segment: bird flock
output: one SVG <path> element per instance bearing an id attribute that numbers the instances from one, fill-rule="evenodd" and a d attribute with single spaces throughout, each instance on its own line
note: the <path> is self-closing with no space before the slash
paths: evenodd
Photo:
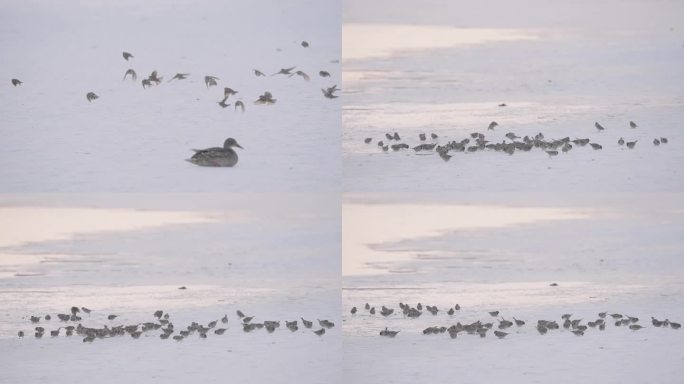
<path id="1" fill-rule="evenodd" d="M 197 153 L 190 159 L 185 159 L 190 163 L 201 166 L 222 167 L 232 167 L 238 162 L 237 154 L 231 150 L 235 147 L 242 148 L 238 145 L 228 145 L 230 138 L 224 143 L 224 147 L 215 147 L 198 150 L 193 150 Z M 232 105 L 235 111 L 246 112 L 246 103 L 238 96 L 240 92 L 228 86 L 224 86 L 221 99 L 216 102 L 219 107 L 224 109 Z M 265 77 L 284 76 L 290 78 L 295 76 L 309 82 L 312 78 L 302 70 L 298 70 L 296 66 L 282 68 L 268 76 L 259 69 L 253 69 L 253 74 L 243 74 L 243 76 Z M 164 77 L 154 69 L 149 75 L 141 80 L 142 89 L 159 86 L 164 83 Z M 254 105 L 273 105 L 278 101 L 270 91 L 265 91 L 252 100 Z M 221 80 L 218 76 L 210 75 L 205 75 L 203 81 L 207 89 L 218 87 Z M 330 99 L 339 98 L 336 94 L 340 89 L 335 85 L 321 89 L 323 97 Z M 128 68 L 124 73 L 122 81 L 138 82 L 138 72 L 132 68 Z M 180 72 L 173 75 L 166 83 L 182 81 L 190 77 L 192 73 Z M 101 96 L 90 90 L 86 95 L 86 100 L 90 103 L 97 101 Z M 132 53 L 124 51 L 121 55 L 126 62 L 131 62 L 135 57 Z M 330 72 L 321 69 L 318 73 L 319 77 L 326 79 L 331 77 Z M 14 87 L 23 86 L 24 82 L 14 77 L 11 82 Z M 311 45 L 306 40 L 299 44 L 307 50 Z M 235 100 L 232 104 L 228 102 L 231 97 Z M 339 60 L 332 60 L 331 63 L 339 63 Z"/>
<path id="2" fill-rule="evenodd" d="M 617 313 L 599 312 L 595 319 L 584 322 L 580 319 L 573 318 L 573 314 L 562 314 L 559 319 L 539 319 L 535 325 L 536 331 L 541 335 L 563 328 L 577 336 L 582 336 L 591 329 L 600 331 L 604 331 L 607 325 L 612 321 L 615 327 L 622 327 L 633 331 L 637 331 L 645 327 L 639 323 L 640 319 L 629 315 Z M 435 335 L 447 333 L 451 339 L 456 339 L 460 334 L 476 335 L 484 339 L 491 329 L 496 337 L 501 339 L 512 333 L 510 329 L 521 328 L 526 326 L 528 322 L 511 316 L 512 321 L 504 318 L 499 310 L 488 312 L 489 319 L 463 324 L 459 321 L 455 324 L 431 326 L 423 329 L 422 334 L 427 335 Z M 423 306 L 420 302 L 415 306 L 399 302 L 399 308 L 402 316 L 407 319 L 418 318 L 427 313 L 436 317 L 440 312 L 446 313 L 451 320 L 462 308 L 459 304 L 442 311 L 436 306 L 427 305 Z M 661 320 L 651 317 L 651 323 L 653 327 L 666 328 L 677 330 L 681 328 L 681 324 L 667 319 Z M 395 309 L 382 305 L 379 314 L 385 318 L 392 316 L 399 316 Z M 378 333 L 383 337 L 395 338 L 401 331 L 391 330 L 386 327 Z M 367 302 L 363 307 L 368 316 L 374 316 L 379 312 Z M 354 306 L 350 311 L 352 318 L 359 315 L 359 309 Z"/>
<path id="3" fill-rule="evenodd" d="M 48 331 L 51 338 L 63 336 L 70 337 L 76 335 L 82 338 L 83 343 L 90 343 L 96 340 L 127 336 L 138 339 L 142 336 L 157 336 L 164 340 L 169 339 L 180 341 L 195 336 L 201 339 L 205 339 L 212 334 L 220 336 L 229 330 L 229 318 L 227 314 L 217 319 L 204 324 L 195 322 L 183 327 L 174 324 L 169 313 L 159 310 L 154 312 L 150 321 L 131 324 L 116 324 L 116 320 L 119 316 L 115 314 L 110 314 L 105 317 L 109 323 L 97 328 L 84 326 L 82 322 L 85 317 L 92 321 L 104 321 L 104 317 L 98 317 L 97 312 L 85 307 L 72 306 L 68 312 L 56 314 L 54 319 L 49 313 L 43 316 L 31 315 L 28 319 L 34 327 L 33 336 L 38 339 L 42 338 Z M 262 329 L 269 333 L 273 333 L 280 328 L 281 322 L 277 320 L 265 320 L 258 322 L 254 320 L 256 316 L 246 316 L 242 311 L 237 310 L 238 323 L 237 327 L 248 333 Z M 318 326 L 314 327 L 313 321 L 300 318 L 302 328 L 318 336 L 323 336 L 330 329 L 335 326 L 334 322 L 324 319 L 317 319 Z M 295 319 L 290 321 L 285 321 L 285 328 L 292 332 L 296 332 L 300 330 L 299 320 Z M 28 331 L 21 330 L 17 332 L 20 339 L 28 335 Z M 51 330 L 46 329 L 47 324 L 54 324 L 58 327 Z"/>
<path id="4" fill-rule="evenodd" d="M 547 138 L 541 132 L 533 136 L 520 137 L 512 131 L 505 134 L 506 139 L 500 141 L 488 140 L 485 134 L 480 132 L 474 132 L 461 140 L 453 140 L 443 144 L 439 144 L 439 136 L 432 132 L 429 137 L 424 133 L 418 133 L 419 144 L 412 146 L 402 141 L 401 136 L 396 132 L 388 132 L 383 139 L 377 141 L 375 145 L 385 152 L 392 151 L 397 152 L 412 148 L 417 154 L 436 153 L 446 162 L 450 160 L 455 152 L 472 153 L 486 151 L 500 152 L 511 155 L 517 152 L 529 152 L 535 149 L 543 150 L 549 157 L 558 156 L 559 152 L 567 153 L 577 147 L 584 147 L 588 145 L 594 150 L 602 150 L 604 146 L 588 138 L 574 138 L 566 137 L 559 139 Z M 618 146 L 625 146 L 629 149 L 635 149 L 639 140 L 627 141 L 621 136 L 617 142 Z M 653 139 L 653 146 L 668 144 L 668 139 L 664 137 L 657 137 Z M 499 125 L 496 121 L 492 121 L 487 127 L 487 131 L 494 131 Z M 603 132 L 606 128 L 596 121 L 594 125 L 598 132 Z M 373 144 L 374 138 L 367 136 L 364 140 L 364 144 Z M 635 129 L 639 126 L 631 120 L 629 124 L 630 129 Z"/>

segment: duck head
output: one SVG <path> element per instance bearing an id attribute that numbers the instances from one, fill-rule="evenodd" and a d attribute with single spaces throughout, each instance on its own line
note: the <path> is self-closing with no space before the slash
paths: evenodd
<path id="1" fill-rule="evenodd" d="M 227 149 L 231 148 L 232 147 L 237 147 L 243 149 L 245 149 L 244 148 L 240 146 L 234 138 L 229 138 L 225 140 L 224 144 L 224 148 Z"/>

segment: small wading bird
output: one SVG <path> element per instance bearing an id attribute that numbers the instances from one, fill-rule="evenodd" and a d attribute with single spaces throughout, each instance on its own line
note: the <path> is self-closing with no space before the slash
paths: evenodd
<path id="1" fill-rule="evenodd" d="M 222 99 L 222 100 L 218 102 L 218 105 L 222 107 L 223 108 L 225 108 L 229 106 L 231 104 L 227 104 L 225 103 L 228 98 L 227 96 Z"/>
<path id="2" fill-rule="evenodd" d="M 333 94 L 339 90 L 336 85 L 333 86 L 326 89 L 321 89 L 322 92 L 325 98 L 333 99 L 339 97 Z"/>
<path id="3" fill-rule="evenodd" d="M 258 100 L 255 101 L 255 104 L 262 104 L 267 105 L 274 104 L 277 100 L 273 98 L 272 94 L 270 92 L 266 91 L 264 94 L 259 96 Z"/>
<path id="4" fill-rule="evenodd" d="M 310 81 L 310 77 L 305 73 L 302 71 L 296 71 L 295 74 L 292 74 L 288 77 L 291 77 L 296 74 L 296 75 L 301 76 L 304 80 L 309 81 Z"/>
<path id="5" fill-rule="evenodd" d="M 187 78 L 190 74 L 188 73 L 176 73 L 169 81 L 169 82 L 174 80 L 183 80 Z"/>
<path id="6" fill-rule="evenodd" d="M 236 101 L 234 105 L 236 110 L 239 108 L 237 107 L 241 108 L 241 111 L 244 112 L 245 110 L 245 106 L 243 102 L 239 100 L 237 101 Z"/>
<path id="7" fill-rule="evenodd" d="M 203 149 L 192 149 L 195 153 L 190 159 L 186 159 L 186 161 L 199 166 L 216 167 L 232 167 L 236 165 L 238 161 L 238 157 L 236 152 L 232 149 L 235 147 L 243 149 L 234 138 L 229 138 L 225 140 L 223 147 L 215 147 Z M 243 318 L 243 322 L 248 323 L 253 317 Z"/>
<path id="8" fill-rule="evenodd" d="M 229 96 L 237 94 L 238 92 L 229 87 L 225 87 L 224 90 L 224 97 L 228 98 Z"/>
<path id="9" fill-rule="evenodd" d="M 292 67 L 288 68 L 283 68 L 279 71 L 271 75 L 272 76 L 278 75 L 279 74 L 288 75 L 292 75 L 291 71 L 295 69 L 297 67 Z"/>
<path id="10" fill-rule="evenodd" d="M 147 79 L 151 82 L 153 82 L 158 85 L 162 82 L 163 77 L 158 77 L 158 74 L 156 70 L 154 70 Z"/>
<path id="11" fill-rule="evenodd" d="M 128 69 L 125 73 L 124 77 L 123 77 L 122 81 L 125 81 L 128 75 L 129 76 L 130 76 L 133 82 L 137 80 L 137 76 L 136 72 L 132 69 Z"/>
<path id="12" fill-rule="evenodd" d="M 384 330 L 380 331 L 380 336 L 384 336 L 386 337 L 393 338 L 401 331 L 391 331 L 386 327 Z"/>
<path id="13" fill-rule="evenodd" d="M 219 80 L 219 78 L 212 76 L 207 75 L 204 79 L 206 87 L 208 88 L 212 86 L 216 86 L 217 84 L 217 80 Z"/>

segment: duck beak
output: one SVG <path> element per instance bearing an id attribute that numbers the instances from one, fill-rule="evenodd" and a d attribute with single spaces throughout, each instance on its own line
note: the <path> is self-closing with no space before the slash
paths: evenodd
<path id="1" fill-rule="evenodd" d="M 234 145 L 239 148 L 244 149 L 244 148 L 237 143 Z"/>

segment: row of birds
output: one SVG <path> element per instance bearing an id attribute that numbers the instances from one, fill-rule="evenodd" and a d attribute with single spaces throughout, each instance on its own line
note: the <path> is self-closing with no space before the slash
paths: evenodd
<path id="1" fill-rule="evenodd" d="M 158 310 L 153 313 L 154 320 L 137 324 L 111 326 L 105 325 L 101 328 L 86 327 L 80 323 L 83 314 L 91 315 L 92 310 L 85 307 L 80 307 L 73 306 L 68 313 L 61 313 L 56 315 L 59 320 L 66 323 L 71 322 L 78 322 L 78 324 L 61 326 L 49 332 L 51 337 L 59 337 L 63 328 L 66 337 L 76 335 L 83 337 L 83 342 L 92 342 L 97 339 L 101 339 L 129 335 L 137 340 L 145 332 L 160 330 L 159 338 L 164 339 L 171 339 L 181 341 L 195 334 L 200 338 L 207 338 L 210 332 L 222 336 L 227 330 L 229 319 L 227 314 L 219 319 L 211 321 L 204 325 L 194 322 L 183 328 L 176 328 L 171 320 L 170 315 L 162 310 Z M 268 320 L 257 322 L 253 321 L 254 316 L 247 316 L 241 311 L 237 309 L 236 313 L 243 331 L 247 333 L 264 328 L 268 333 L 272 333 L 281 326 L 281 321 Z M 332 329 L 335 325 L 332 321 L 317 319 L 320 329 L 312 331 L 315 335 L 320 336 L 324 335 L 327 329 Z M 44 316 L 30 316 L 30 322 L 34 324 L 52 320 L 52 316 L 48 314 Z M 285 327 L 292 332 L 299 331 L 299 320 L 285 321 Z M 42 338 L 46 332 L 45 326 L 35 326 L 34 331 L 35 338 Z M 308 330 L 313 328 L 315 322 L 301 318 L 301 325 Z M 118 315 L 110 314 L 106 318 L 111 321 L 116 319 Z M 21 329 L 17 334 L 21 339 L 27 334 Z"/>
<path id="2" fill-rule="evenodd" d="M 537 320 L 536 329 L 542 336 L 550 330 L 558 330 L 562 327 L 570 331 L 577 336 L 582 336 L 590 328 L 597 328 L 601 331 L 605 329 L 608 317 L 612 318 L 616 327 L 624 326 L 635 332 L 643 328 L 639 323 L 639 318 L 619 313 L 600 312 L 597 319 L 582 325 L 582 319 L 573 319 L 571 314 L 562 314 L 560 324 L 555 320 Z M 458 323 L 449 327 L 441 326 L 433 326 L 425 328 L 422 332 L 424 335 L 439 334 L 447 332 L 452 339 L 456 339 L 459 333 L 476 334 L 483 338 L 486 337 L 487 332 L 494 328 L 494 323 L 478 321 L 467 324 Z M 521 327 L 525 325 L 525 321 L 512 317 L 513 321 L 507 320 L 500 315 L 500 310 L 487 312 L 492 317 L 497 318 L 498 324 L 493 333 L 497 338 L 505 338 L 509 333 L 504 331 L 514 326 Z M 421 316 L 424 310 L 435 316 L 441 311 L 437 306 L 423 305 L 419 303 L 414 307 L 400 302 L 399 306 L 404 316 L 410 318 L 416 318 Z M 661 321 L 651 316 L 651 322 L 654 327 L 668 327 L 676 330 L 681 328 L 681 324 L 667 319 Z M 378 333 L 381 336 L 393 338 L 401 331 L 390 330 L 386 327 Z M 380 312 L 381 316 L 388 317 L 394 313 L 394 309 L 382 305 Z M 450 317 L 462 308 L 457 304 L 445 311 Z M 371 316 L 376 313 L 375 308 L 366 303 L 364 308 Z M 350 311 L 353 317 L 358 313 L 357 307 L 353 307 Z"/>
<path id="3" fill-rule="evenodd" d="M 541 132 L 532 137 L 528 136 L 521 137 L 512 132 L 506 133 L 505 137 L 511 141 L 494 142 L 487 140 L 484 134 L 479 132 L 472 132 L 469 137 L 458 141 L 454 140 L 442 145 L 435 142 L 426 143 L 428 137 L 425 133 L 421 133 L 417 136 L 422 143 L 412 147 L 415 152 L 434 151 L 445 161 L 449 161 L 452 156 L 448 152 L 474 152 L 483 151 L 487 149 L 505 153 L 511 155 L 518 151 L 528 152 L 534 148 L 539 148 L 543 150 L 550 156 L 557 156 L 560 151 L 566 153 L 573 149 L 573 144 L 578 147 L 589 145 L 595 150 L 603 149 L 602 145 L 591 141 L 589 138 L 581 138 L 571 139 L 567 137 L 560 139 L 546 139 Z M 394 152 L 411 148 L 410 144 L 402 143 L 391 144 L 394 141 L 401 141 L 400 135 L 395 131 L 394 133 L 385 133 L 386 142 L 382 140 L 377 141 L 377 146 L 386 152 L 391 148 Z M 625 146 L 629 149 L 634 149 L 639 141 L 625 141 L 622 137 L 616 142 L 621 146 Z M 668 138 L 660 137 L 653 140 L 655 146 L 668 143 Z M 499 124 L 494 121 L 488 125 L 488 130 L 494 130 Z M 369 144 L 373 143 L 373 137 L 364 138 L 364 143 Z M 430 138 L 435 141 L 439 138 L 438 134 L 431 133 Z M 596 121 L 595 126 L 601 131 L 606 129 Z M 630 120 L 630 127 L 635 128 L 638 126 Z"/>
<path id="4" fill-rule="evenodd" d="M 295 71 L 296 66 L 282 69 L 274 73 L 270 76 L 283 75 L 290 77 L 297 76 L 302 78 L 306 81 L 310 81 L 310 76 L 302 70 Z M 154 85 L 161 85 L 164 76 L 160 76 L 155 69 L 148 77 L 144 78 L 141 82 L 143 89 L 149 88 Z M 269 91 L 266 91 L 256 99 L 253 103 L 265 105 L 273 104 L 277 101 Z M 231 105 L 227 101 L 229 97 L 239 92 L 229 87 L 224 87 L 224 97 L 216 103 L 223 109 Z M 323 96 L 330 99 L 334 99 L 338 97 L 335 93 L 340 90 L 335 84 L 331 87 L 321 89 Z M 211 75 L 204 76 L 204 82 L 207 88 L 210 88 L 218 85 L 219 78 Z M 129 79 L 133 81 L 137 81 L 138 75 L 134 69 L 130 68 L 125 71 L 123 81 Z M 190 76 L 190 73 L 177 73 L 166 82 L 185 80 Z M 93 102 L 101 97 L 92 91 L 86 94 L 86 98 L 88 102 Z M 246 107 L 243 101 L 238 100 L 234 103 L 235 111 L 239 108 L 244 112 Z M 330 72 L 321 69 L 318 73 L 320 77 L 325 78 L 331 77 Z M 21 86 L 24 82 L 14 77 L 11 82 L 14 87 Z M 122 55 L 125 60 L 128 61 L 135 56 L 129 52 L 124 51 Z M 253 72 L 256 77 L 264 77 L 267 75 L 258 69 L 253 69 Z M 305 48 L 309 48 L 309 43 L 304 41 L 300 44 Z"/>

